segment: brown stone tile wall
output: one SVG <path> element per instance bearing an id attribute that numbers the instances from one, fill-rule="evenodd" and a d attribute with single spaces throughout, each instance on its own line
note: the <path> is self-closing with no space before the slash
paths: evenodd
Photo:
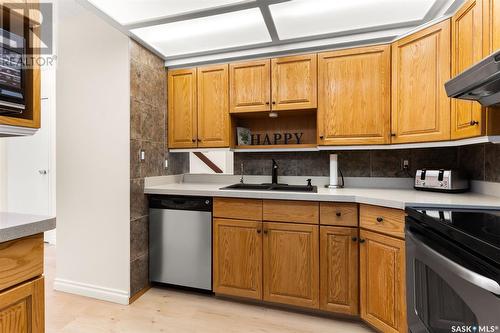
<path id="1" fill-rule="evenodd" d="M 148 205 L 148 198 L 144 194 L 144 178 L 147 177 L 186 173 L 189 166 L 188 153 L 182 154 L 169 154 L 166 148 L 166 101 L 166 76 L 164 61 L 131 40 L 130 45 L 130 74 L 131 96 L 130 157 L 130 198 L 130 225 L 131 295 L 135 294 L 149 284 Z M 140 162 L 140 150 L 145 150 L 145 161 Z M 168 169 L 164 169 L 164 162 L 168 158 L 169 165 Z"/>
<path id="2" fill-rule="evenodd" d="M 405 159 L 410 160 L 410 174 L 414 175 L 417 168 L 447 168 L 463 170 L 471 179 L 494 182 L 500 182 L 500 145 L 488 144 L 475 145 L 459 147 L 392 150 L 352 151 L 332 151 L 289 153 L 235 153 L 234 160 L 234 169 L 236 174 L 240 174 L 240 163 L 244 162 L 246 175 L 271 175 L 271 159 L 275 159 L 280 166 L 279 174 L 290 176 L 329 176 L 329 153 L 335 153 L 339 154 L 339 165 L 345 177 L 398 177 L 402 178 L 409 177 L 407 173 L 401 169 L 401 162 Z"/>

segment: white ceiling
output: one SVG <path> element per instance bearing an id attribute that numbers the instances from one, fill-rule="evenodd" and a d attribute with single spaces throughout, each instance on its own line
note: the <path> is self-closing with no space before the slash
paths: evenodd
<path id="1" fill-rule="evenodd" d="M 359 44 L 393 38 L 420 25 L 447 14 L 465 0 L 119 0 L 88 0 L 91 6 L 109 19 L 123 31 L 164 58 L 167 64 L 177 66 L 189 63 L 212 62 L 218 59 L 243 58 L 258 55 L 313 49 L 331 48 L 338 44 Z"/>

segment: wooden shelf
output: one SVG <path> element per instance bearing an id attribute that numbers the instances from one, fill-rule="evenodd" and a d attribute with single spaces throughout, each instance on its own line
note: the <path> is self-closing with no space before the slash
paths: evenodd
<path id="1" fill-rule="evenodd" d="M 250 152 L 254 151 L 259 152 L 271 151 L 275 152 L 284 151 L 282 152 L 291 151 L 317 151 L 318 149 L 317 144 L 289 144 L 285 145 L 251 145 L 237 146 L 232 150 L 236 152 Z"/>
<path id="2" fill-rule="evenodd" d="M 290 144 L 284 145 L 244 145 L 236 146 L 235 149 L 260 149 L 271 148 L 280 149 L 287 148 L 291 149 L 302 148 L 317 148 L 317 144 Z"/>

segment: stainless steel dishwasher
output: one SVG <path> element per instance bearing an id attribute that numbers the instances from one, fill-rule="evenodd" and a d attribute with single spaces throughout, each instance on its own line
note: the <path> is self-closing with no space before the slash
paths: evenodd
<path id="1" fill-rule="evenodd" d="M 212 198 L 200 197 L 165 196 L 151 196 L 150 201 L 150 222 L 149 226 L 150 250 L 150 282 L 193 288 L 208 291 L 212 291 Z"/>

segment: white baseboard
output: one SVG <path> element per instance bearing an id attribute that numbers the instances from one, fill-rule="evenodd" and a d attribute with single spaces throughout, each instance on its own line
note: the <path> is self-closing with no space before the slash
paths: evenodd
<path id="1" fill-rule="evenodd" d="M 54 289 L 58 291 L 75 294 L 78 295 L 116 303 L 124 305 L 128 305 L 130 296 L 129 292 L 92 285 L 61 279 L 55 279 L 54 285 Z"/>

